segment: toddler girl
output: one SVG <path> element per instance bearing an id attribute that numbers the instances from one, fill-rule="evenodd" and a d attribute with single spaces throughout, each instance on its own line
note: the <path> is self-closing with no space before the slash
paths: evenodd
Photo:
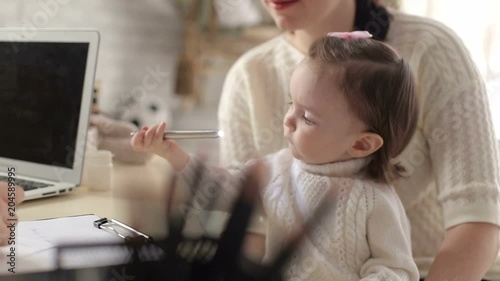
<path id="1" fill-rule="evenodd" d="M 290 82 L 290 107 L 284 119 L 285 136 L 288 141 L 288 148 L 259 160 L 251 161 L 243 167 L 226 169 L 209 167 L 206 176 L 220 183 L 221 188 L 217 202 L 222 209 L 229 207 L 237 192 L 231 189 L 242 176 L 245 167 L 259 180 L 262 205 L 266 218 L 261 229 L 251 229 L 256 235 L 250 235 L 258 241 L 258 233 L 265 236 L 264 261 L 271 261 L 284 245 L 286 238 L 297 231 L 314 213 L 322 200 L 329 200 L 328 213 L 312 228 L 291 260 L 284 276 L 286 280 L 418 280 L 418 272 L 412 258 L 409 225 L 402 205 L 391 184 L 399 175 L 401 168 L 389 161 L 406 147 L 415 131 L 418 117 L 418 108 L 413 76 L 407 63 L 392 49 L 383 43 L 371 39 L 368 32 L 332 33 L 311 45 L 308 56 L 296 67 Z M 173 141 L 162 139 L 167 124 L 162 123 L 149 128 L 144 128 L 133 136 L 131 143 L 134 149 L 154 153 L 167 159 L 175 170 L 190 178 L 197 160 L 186 153 Z"/>

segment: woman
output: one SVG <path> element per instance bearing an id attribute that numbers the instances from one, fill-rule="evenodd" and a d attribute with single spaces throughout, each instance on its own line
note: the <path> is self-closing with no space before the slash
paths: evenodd
<path id="1" fill-rule="evenodd" d="M 401 53 L 416 75 L 422 112 L 417 131 L 409 145 L 394 161 L 405 168 L 407 177 L 396 186 L 412 226 L 413 254 L 420 268 L 421 274 L 427 281 L 460 280 L 481 280 L 498 254 L 499 219 L 499 167 L 494 137 L 484 84 L 462 43 L 452 31 L 435 21 L 405 14 L 380 6 L 372 0 L 261 0 L 275 21 L 286 33 L 249 51 L 236 62 L 226 78 L 219 109 L 220 128 L 226 133 L 221 142 L 221 160 L 224 164 L 242 162 L 277 151 L 286 146 L 282 121 L 289 99 L 289 81 L 291 73 L 313 41 L 331 31 L 369 30 L 376 39 L 384 41 Z M 433 262 L 428 271 L 425 264 Z"/>

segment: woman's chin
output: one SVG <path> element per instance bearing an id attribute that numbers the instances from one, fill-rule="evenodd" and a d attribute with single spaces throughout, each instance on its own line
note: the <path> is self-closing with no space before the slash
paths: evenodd
<path id="1" fill-rule="evenodd" d="M 285 31 L 292 31 L 298 29 L 296 25 L 293 20 L 286 16 L 278 15 L 274 15 L 276 16 L 273 16 L 275 23 L 279 28 Z"/>

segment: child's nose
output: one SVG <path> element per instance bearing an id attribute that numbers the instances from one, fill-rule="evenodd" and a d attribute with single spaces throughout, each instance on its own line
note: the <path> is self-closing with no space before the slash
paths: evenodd
<path id="1" fill-rule="evenodd" d="M 293 116 L 290 116 L 290 114 L 286 114 L 284 120 L 284 124 L 289 130 L 294 131 L 296 126 L 295 123 Z"/>

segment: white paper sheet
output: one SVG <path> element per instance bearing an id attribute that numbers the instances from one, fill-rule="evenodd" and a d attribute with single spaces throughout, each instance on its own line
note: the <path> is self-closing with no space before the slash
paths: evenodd
<path id="1" fill-rule="evenodd" d="M 35 221 L 21 221 L 17 226 L 15 241 L 16 271 L 21 273 L 52 270 L 56 265 L 56 246 L 61 244 L 96 243 L 118 243 L 124 241 L 116 235 L 94 227 L 93 222 L 100 218 L 94 215 L 85 215 L 83 216 L 77 216 Z M 116 264 L 116 257 L 124 254 L 105 250 L 101 248 L 100 253 L 95 255 L 92 259 L 88 259 L 88 253 L 79 255 L 73 254 L 64 256 L 62 264 L 69 267 L 82 267 L 109 264 Z M 8 271 L 7 258 L 11 246 L 0 247 L 0 274 L 12 274 Z"/>

